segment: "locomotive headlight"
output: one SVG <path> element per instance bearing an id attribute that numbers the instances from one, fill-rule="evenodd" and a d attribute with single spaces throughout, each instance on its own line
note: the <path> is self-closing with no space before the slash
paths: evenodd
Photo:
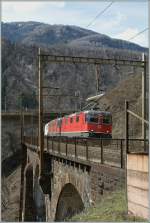
<path id="1" fill-rule="evenodd" d="M 95 130 L 90 130 L 92 132 Z"/>
<path id="2" fill-rule="evenodd" d="M 107 133 L 109 133 L 109 130 L 107 130 Z"/>

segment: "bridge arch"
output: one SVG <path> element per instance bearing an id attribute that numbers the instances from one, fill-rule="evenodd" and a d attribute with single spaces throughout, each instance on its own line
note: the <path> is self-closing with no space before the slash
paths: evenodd
<path id="1" fill-rule="evenodd" d="M 24 216 L 23 217 L 24 221 L 35 221 L 35 209 L 33 199 L 33 167 L 31 163 L 30 163 L 26 166 L 24 174 L 25 178 L 24 187 L 25 191 L 24 189 L 24 214 L 23 212 Z"/>
<path id="2" fill-rule="evenodd" d="M 62 189 L 60 194 L 59 197 L 56 209 L 55 220 L 56 221 L 62 221 L 70 218 L 74 215 L 80 212 L 84 209 L 84 205 L 81 197 L 79 193 L 73 184 L 69 183 L 67 183 Z"/>
<path id="3" fill-rule="evenodd" d="M 34 204 L 35 208 L 35 215 L 36 221 L 46 221 L 46 215 L 45 198 L 43 192 L 39 183 L 39 165 L 37 165 L 35 169 L 34 178 L 33 195 Z"/>

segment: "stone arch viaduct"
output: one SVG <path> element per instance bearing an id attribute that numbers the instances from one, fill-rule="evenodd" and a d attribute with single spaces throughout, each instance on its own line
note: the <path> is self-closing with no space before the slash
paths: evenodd
<path id="1" fill-rule="evenodd" d="M 39 178 L 39 162 L 40 164 L 38 146 L 28 143 L 31 141 L 27 140 L 22 145 L 22 155 L 21 181 L 20 202 L 20 221 L 62 221 L 67 219 L 86 208 L 94 204 L 104 194 L 115 189 L 117 187 L 123 185 L 125 176 L 124 165 L 123 141 L 116 141 L 114 147 L 111 151 L 109 150 L 111 142 L 108 145 L 103 142 L 98 148 L 90 144 L 85 146 L 85 142 L 77 141 L 69 142 L 65 140 L 61 142 L 56 139 L 47 139 L 44 154 L 44 169 L 42 178 Z M 98 154 L 101 154 L 101 158 L 97 156 L 96 149 L 99 149 Z M 95 153 L 95 158 L 91 156 Z M 111 158 L 109 161 L 110 155 L 111 153 Z"/>

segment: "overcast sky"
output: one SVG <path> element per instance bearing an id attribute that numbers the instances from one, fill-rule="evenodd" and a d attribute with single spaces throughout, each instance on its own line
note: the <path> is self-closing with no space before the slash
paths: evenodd
<path id="1" fill-rule="evenodd" d="M 37 21 L 50 24 L 55 24 L 74 25 L 86 28 L 89 23 L 93 20 L 95 16 L 105 8 L 105 7 L 111 3 L 107 1 L 71 1 L 67 1 L 43 2 L 45 1 L 38 2 L 34 1 L 26 2 L 22 1 L 22 2 L 13 1 L 9 2 L 5 1 L 6 2 L 2 2 L 2 22 L 23 21 Z M 142 30 L 148 27 L 148 1 L 133 1 L 118 1 L 114 2 L 108 10 L 107 10 L 90 25 L 87 29 L 93 30 L 99 33 L 102 33 L 114 38 L 118 38 L 122 39 L 127 40 Z M 131 41 L 139 44 L 143 46 L 148 46 L 148 30 Z"/>

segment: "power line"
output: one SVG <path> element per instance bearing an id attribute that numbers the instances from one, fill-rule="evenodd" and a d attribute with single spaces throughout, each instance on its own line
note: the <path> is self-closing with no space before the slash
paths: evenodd
<path id="1" fill-rule="evenodd" d="M 87 28 L 88 27 L 100 16 L 109 8 L 111 7 L 111 5 L 115 2 L 111 2 L 108 6 L 105 7 L 102 11 L 98 13 L 95 17 L 86 27 Z"/>
<path id="2" fill-rule="evenodd" d="M 135 35 L 128 39 L 127 41 L 131 40 L 135 38 L 149 29 L 150 28 L 145 28 L 145 29 L 139 32 Z"/>

